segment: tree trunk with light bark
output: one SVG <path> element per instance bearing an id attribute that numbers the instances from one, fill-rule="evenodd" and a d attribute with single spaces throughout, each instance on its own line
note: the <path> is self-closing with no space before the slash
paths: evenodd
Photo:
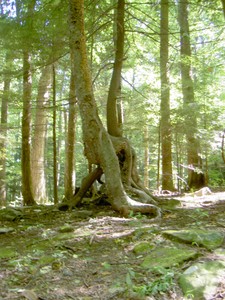
<path id="1" fill-rule="evenodd" d="M 36 103 L 36 112 L 34 124 L 34 130 L 32 142 L 31 164 L 32 166 L 32 181 L 33 195 L 35 200 L 39 203 L 44 203 L 47 199 L 46 185 L 45 164 L 45 149 L 47 129 L 47 113 L 49 105 L 50 90 L 52 83 L 52 66 L 47 64 L 42 70 L 41 76 L 39 81 L 38 92 Z"/>
<path id="2" fill-rule="evenodd" d="M 8 54 L 6 54 L 6 60 L 5 62 L 6 66 L 4 72 L 4 82 L 2 98 L 1 107 L 1 114 L 0 135 L 0 206 L 6 206 L 6 151 L 7 131 L 7 121 L 9 96 L 11 79 L 10 76 L 9 71 L 7 68 L 8 63 L 9 64 L 10 60 Z"/>
<path id="3" fill-rule="evenodd" d="M 205 184 L 205 177 L 202 171 L 202 160 L 199 154 L 200 152 L 200 141 L 196 138 L 197 130 L 197 108 L 194 95 L 194 90 L 193 81 L 191 75 L 191 54 L 190 37 L 188 17 L 188 0 L 179 1 L 178 8 L 178 17 L 180 29 L 180 36 L 181 46 L 180 50 L 181 56 L 181 78 L 182 84 L 183 102 L 183 106 L 185 118 L 185 123 L 184 125 L 187 143 L 187 151 L 188 173 L 188 184 L 189 188 L 197 189 L 202 188 Z"/>

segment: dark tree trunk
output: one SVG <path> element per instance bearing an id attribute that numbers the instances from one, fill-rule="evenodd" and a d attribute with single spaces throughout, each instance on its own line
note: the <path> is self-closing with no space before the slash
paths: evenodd
<path id="1" fill-rule="evenodd" d="M 31 134 L 31 111 L 32 89 L 32 81 L 31 62 L 30 64 L 31 57 L 30 53 L 31 45 L 30 40 L 24 37 L 23 62 L 23 104 L 22 127 L 22 156 L 21 160 L 22 176 L 22 185 L 23 205 L 35 205 L 36 203 L 33 197 L 32 190 L 31 163 L 31 150 L 30 146 Z M 32 31 L 33 27 L 33 14 L 36 1 L 32 0 L 28 3 L 26 17 L 24 23 L 26 30 Z M 17 11 L 19 17 L 21 5 L 20 1 L 16 1 Z"/>
<path id="2" fill-rule="evenodd" d="M 22 157 L 21 161 L 22 171 L 22 183 L 23 205 L 32 205 L 36 204 L 33 197 L 32 192 L 31 164 L 30 146 L 31 132 L 30 127 L 31 129 L 31 87 L 32 85 L 30 60 L 30 56 L 28 52 L 24 50 L 23 65 L 23 106 L 22 129 Z"/>
<path id="3" fill-rule="evenodd" d="M 161 8 L 160 31 L 160 66 L 161 88 L 161 104 L 160 108 L 161 118 L 160 126 L 161 134 L 161 140 L 162 162 L 162 190 L 173 190 L 174 188 L 173 184 L 172 163 L 172 150 L 171 133 L 170 110 L 170 93 L 168 73 L 168 69 L 169 41 L 169 32 L 168 28 L 169 12 L 168 0 L 161 0 Z"/>
<path id="4" fill-rule="evenodd" d="M 75 146 L 75 138 L 76 124 L 77 108 L 77 104 L 75 90 L 75 76 L 73 67 L 74 65 L 74 53 L 71 52 L 71 73 L 70 84 L 69 107 L 69 111 L 68 128 L 66 142 L 66 149 L 65 172 L 64 184 L 65 188 L 65 199 L 69 200 L 70 199 L 71 199 L 74 193 L 75 185 L 75 173 L 74 175 L 75 169 L 75 152 L 74 154 Z"/>

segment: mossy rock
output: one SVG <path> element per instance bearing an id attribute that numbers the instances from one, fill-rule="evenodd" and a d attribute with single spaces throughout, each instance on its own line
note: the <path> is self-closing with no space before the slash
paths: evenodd
<path id="1" fill-rule="evenodd" d="M 135 238 L 135 239 L 139 240 L 140 239 L 148 239 L 148 240 L 156 234 L 158 234 L 162 231 L 161 230 L 157 225 L 157 227 L 153 226 L 151 227 L 142 227 L 135 229 L 134 233 L 133 234 Z"/>
<path id="2" fill-rule="evenodd" d="M 193 244 L 193 245 L 202 246 L 209 250 L 212 250 L 217 248 L 221 246 L 224 241 L 224 235 L 217 231 L 197 229 L 189 229 L 185 230 L 168 230 L 163 232 L 164 235 L 171 237 L 173 237 L 181 241 Z"/>
<path id="3" fill-rule="evenodd" d="M 183 292 L 184 296 L 188 299 L 198 300 L 213 299 L 216 292 L 217 288 L 222 282 L 225 275 L 225 261 L 208 261 L 210 262 L 201 263 L 193 265 L 186 270 L 179 278 L 179 284 Z"/>
<path id="4" fill-rule="evenodd" d="M 45 250 L 55 245 L 56 242 L 52 239 L 45 240 L 41 239 L 39 237 L 37 238 L 33 238 L 33 243 L 30 245 L 26 247 L 30 250 L 37 251 L 37 250 L 42 251 L 47 251 Z"/>
<path id="5" fill-rule="evenodd" d="M 56 262 L 56 258 L 52 256 L 43 256 L 38 260 L 38 264 L 41 265 L 47 265 L 52 264 L 55 260 Z"/>
<path id="6" fill-rule="evenodd" d="M 150 252 L 154 247 L 153 245 L 146 241 L 143 241 L 138 243 L 134 246 L 133 251 L 136 254 L 141 254 Z"/>
<path id="7" fill-rule="evenodd" d="M 66 224 L 64 225 L 61 227 L 60 227 L 58 231 L 61 233 L 73 232 L 74 231 L 74 227 L 70 225 Z"/>
<path id="8" fill-rule="evenodd" d="M 18 219 L 22 218 L 23 214 L 21 210 L 12 208 L 11 207 L 7 207 L 9 208 L 0 209 L 0 220 L 5 221 L 14 221 Z"/>
<path id="9" fill-rule="evenodd" d="M 194 258 L 198 255 L 198 252 L 194 250 L 186 249 L 179 249 L 167 247 L 164 248 L 158 247 L 151 252 L 151 254 L 147 255 L 141 265 L 143 268 L 147 268 L 149 269 L 157 267 L 161 267 L 165 268 L 174 266 L 178 265 L 183 262 Z"/>
<path id="10" fill-rule="evenodd" d="M 178 207 L 182 206 L 181 205 L 181 201 L 177 199 L 169 198 L 160 198 L 158 202 L 160 207 L 161 207 L 165 209 L 172 209 Z"/>
<path id="11" fill-rule="evenodd" d="M 64 233 L 60 233 L 53 237 L 55 238 L 51 239 L 54 241 L 58 241 L 69 240 L 75 237 L 74 233 L 68 232 L 62 232 Z"/>

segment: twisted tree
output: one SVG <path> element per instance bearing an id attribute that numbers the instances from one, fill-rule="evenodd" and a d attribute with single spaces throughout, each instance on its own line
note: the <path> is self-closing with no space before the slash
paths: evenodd
<path id="1" fill-rule="evenodd" d="M 136 166 L 136 156 L 128 140 L 120 136 L 113 136 L 108 133 L 104 127 L 99 117 L 93 91 L 91 77 L 87 57 L 84 21 L 84 0 L 69 0 L 69 19 L 70 41 L 70 50 L 75 54 L 74 65 L 75 83 L 79 110 L 81 115 L 84 147 L 84 153 L 90 163 L 97 167 L 83 180 L 80 191 L 67 203 L 62 205 L 60 208 L 71 207 L 76 206 L 81 200 L 88 187 L 104 172 L 107 198 L 112 207 L 124 215 L 128 215 L 130 211 L 145 213 L 159 217 L 160 212 L 153 199 L 147 191 L 141 185 Z M 142 202 L 137 201 L 131 196 L 142 198 Z M 123 0 L 118 0 L 119 5 L 123 4 Z"/>

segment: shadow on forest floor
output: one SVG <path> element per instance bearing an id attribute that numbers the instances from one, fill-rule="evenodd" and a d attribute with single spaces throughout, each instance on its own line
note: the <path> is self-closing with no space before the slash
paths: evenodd
<path id="1" fill-rule="evenodd" d="M 22 208 L 8 208 L 0 210 L 0 299 L 27 299 L 32 300 L 81 299 L 85 300 L 92 299 L 147 299 L 151 300 L 170 299 L 185 299 L 179 284 L 180 275 L 194 263 L 216 260 L 214 248 L 225 249 L 224 241 L 217 247 L 204 247 L 204 243 L 183 241 L 170 237 L 165 233 L 187 229 L 220 232 L 224 237 L 225 233 L 225 220 L 224 216 L 225 200 L 225 193 L 217 193 L 201 197 L 195 197 L 189 196 L 178 198 L 172 206 L 168 205 L 170 200 L 162 200 L 162 219 L 153 224 L 149 218 L 138 214 L 126 218 L 122 218 L 108 206 L 94 206 L 90 204 L 69 212 L 62 212 L 51 206 L 26 207 Z M 161 249 L 178 249 L 188 254 L 185 259 L 179 259 L 173 263 L 172 259 L 163 257 Z M 225 299 L 217 296 L 222 294 L 223 279 L 221 279 L 211 299 Z M 154 255 L 149 267 L 144 264 L 149 255 Z"/>

